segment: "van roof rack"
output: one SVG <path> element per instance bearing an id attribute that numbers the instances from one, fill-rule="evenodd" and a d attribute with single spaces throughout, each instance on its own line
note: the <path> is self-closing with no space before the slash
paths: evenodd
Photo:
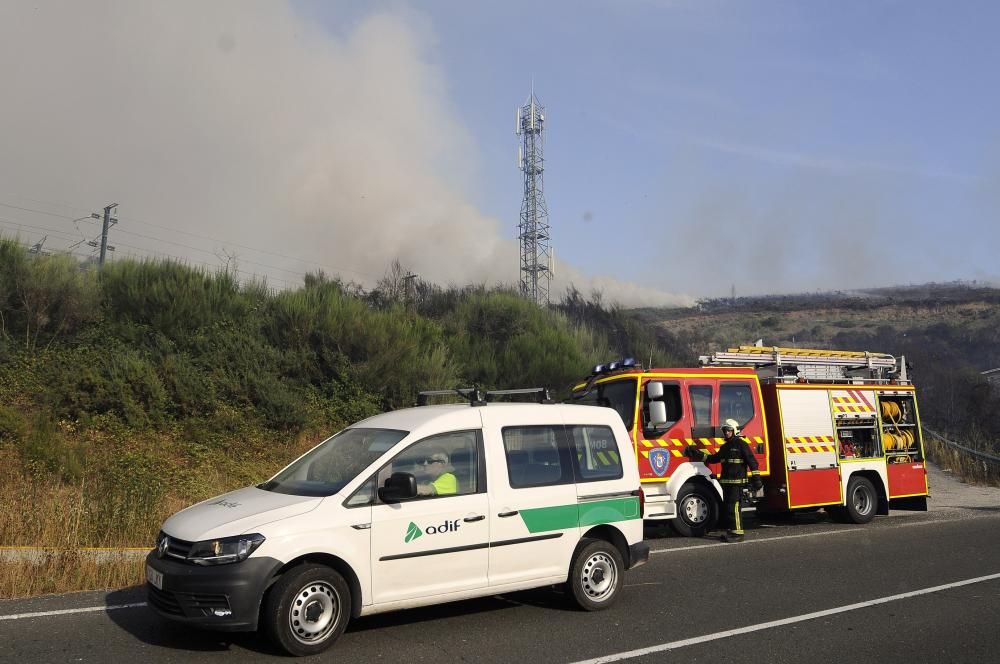
<path id="1" fill-rule="evenodd" d="M 554 403 L 548 388 L 521 388 L 518 389 L 490 390 L 486 392 L 486 402 L 495 401 L 497 396 L 523 396 L 532 397 L 532 401 L 543 404 L 549 404 Z"/>
<path id="2" fill-rule="evenodd" d="M 476 387 L 460 388 L 437 390 L 431 390 L 421 391 L 418 393 L 417 406 L 427 406 L 431 397 L 451 396 L 453 397 L 457 396 L 469 401 L 471 406 L 480 406 L 486 404 L 486 398 L 483 392 Z"/>
<path id="3" fill-rule="evenodd" d="M 530 401 L 542 404 L 549 404 L 554 403 L 548 388 L 525 388 L 481 391 L 477 386 L 469 388 L 459 388 L 439 390 L 427 390 L 418 392 L 417 406 L 427 406 L 431 397 L 457 396 L 467 400 L 472 407 L 487 405 L 490 402 L 500 401 L 497 397 L 519 396 L 531 397 Z"/>

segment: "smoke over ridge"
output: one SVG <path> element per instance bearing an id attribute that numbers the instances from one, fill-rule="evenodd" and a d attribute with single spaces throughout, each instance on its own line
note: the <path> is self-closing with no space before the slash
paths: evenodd
<path id="1" fill-rule="evenodd" d="M 119 201 L 121 221 L 112 233 L 119 254 L 160 252 L 217 265 L 213 254 L 235 252 L 238 266 L 249 272 L 263 272 L 294 286 L 304 271 L 319 269 L 371 286 L 395 258 L 427 280 L 442 284 L 517 282 L 516 220 L 500 222 L 477 211 L 462 188 L 476 170 L 474 141 L 463 128 L 439 68 L 430 62 L 434 36 L 426 24 L 410 15 L 375 13 L 335 37 L 278 2 L 216 2 L 124 3 L 98 2 L 7 3 L 0 7 L 0 92 L 0 200 L 22 195 L 87 207 Z M 605 299 L 632 305 L 686 304 L 690 299 L 561 266 L 551 291 L 556 298 L 571 281 L 581 290 L 601 289 Z M 46 219 L 45 224 L 76 232 L 66 220 Z M 252 247 L 274 252 L 263 257 L 247 250 Z"/>

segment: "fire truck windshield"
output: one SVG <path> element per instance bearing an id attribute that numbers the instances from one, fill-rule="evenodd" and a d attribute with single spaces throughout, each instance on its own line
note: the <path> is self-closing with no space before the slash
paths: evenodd
<path id="1" fill-rule="evenodd" d="M 635 412 L 636 394 L 636 378 L 624 378 L 622 379 L 596 385 L 587 393 L 582 389 L 574 393 L 573 398 L 574 403 L 603 406 L 613 408 L 621 417 L 627 429 L 631 431 Z"/>

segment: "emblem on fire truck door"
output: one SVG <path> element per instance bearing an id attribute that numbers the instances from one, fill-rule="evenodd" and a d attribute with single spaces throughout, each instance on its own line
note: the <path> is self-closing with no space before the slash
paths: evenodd
<path id="1" fill-rule="evenodd" d="M 656 476 L 660 477 L 664 476 L 668 468 L 670 459 L 669 452 L 664 449 L 654 449 L 649 452 L 649 459 L 652 470 Z"/>

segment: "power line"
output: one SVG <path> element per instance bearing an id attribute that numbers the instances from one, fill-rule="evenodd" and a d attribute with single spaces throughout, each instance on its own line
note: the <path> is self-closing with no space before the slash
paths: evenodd
<path id="1" fill-rule="evenodd" d="M 69 216 L 37 209 L 24 207 L 1 202 L 0 201 L 0 206 L 6 207 L 23 211 L 36 213 L 68 219 L 72 219 L 74 217 Z"/>
<path id="2" fill-rule="evenodd" d="M 19 220 L 4 217 L 0 217 L 0 226 L 20 230 L 28 228 L 64 239 L 71 240 L 76 237 L 62 231 L 44 226 L 25 223 Z M 216 269 L 218 265 L 161 252 L 144 247 L 126 244 L 118 242 L 117 246 L 126 247 L 162 258 L 194 263 Z M 82 253 L 74 251 L 75 247 L 89 241 L 85 238 L 71 245 L 60 252 L 82 257 L 92 257 L 99 249 L 98 236 L 89 242 L 94 249 L 88 253 Z M 250 272 L 243 270 L 235 270 L 240 273 L 255 277 L 263 277 L 284 283 L 290 286 L 298 286 L 299 284 L 277 276 Z M 246 263 L 295 275 L 304 278 L 306 274 L 274 266 L 257 263 L 252 261 L 241 261 Z M 179 245 L 185 248 L 202 251 L 203 250 L 185 245 Z"/>
<path id="3" fill-rule="evenodd" d="M 0 217 L 0 225 L 5 225 L 9 226 L 13 225 L 19 228 L 30 228 L 66 238 L 71 239 L 75 239 L 75 235 L 67 234 L 63 231 L 46 227 L 29 224 L 17 220 L 4 217 Z M 8 222 L 5 224 L 1 223 L 3 222 Z"/>
<path id="4" fill-rule="evenodd" d="M 123 256 L 139 259 L 154 257 L 164 259 L 173 260 L 184 263 L 192 263 L 210 268 L 219 268 L 220 266 L 202 261 L 184 258 L 131 245 L 119 243 L 118 246 L 134 249 L 144 254 L 127 253 Z M 280 277 L 268 274 L 264 274 L 237 269 L 231 271 L 247 276 L 265 281 L 278 282 L 290 287 L 297 287 L 302 285 L 298 282 L 293 282 Z M 42 227 L 22 223 L 18 221 L 0 217 L 0 224 L 9 226 L 11 222 L 18 227 L 28 227 L 38 230 L 46 231 L 64 237 L 73 237 L 63 233 Z M 99 247 L 95 247 L 89 252 L 74 251 L 75 246 L 58 252 L 80 258 L 93 259 L 99 251 Z M 306 275 L 299 273 L 294 273 L 302 276 Z M 1 223 L 6 220 L 7 224 Z"/>
<path id="5" fill-rule="evenodd" d="M 172 233 L 185 235 L 263 254 L 314 265 L 323 268 L 341 272 L 349 272 L 357 275 L 374 279 L 380 279 L 383 275 L 377 275 L 350 268 L 341 267 L 261 249 L 238 243 L 221 240 L 208 236 L 176 229 L 131 217 L 120 216 L 118 220 L 150 226 L 168 231 Z M 0 201 L 0 206 L 72 220 L 73 218 L 69 216 L 43 210 L 14 205 Z M 67 207 L 72 206 L 42 201 L 37 201 L 42 203 Z M 165 242 L 171 241 L 145 236 L 149 239 Z M 196 249 L 183 244 L 173 243 L 186 248 Z M 118 232 L 129 232 L 120 228 Z M 85 208 L 75 208 L 83 212 Z M 201 249 L 196 250 L 205 251 Z"/>

